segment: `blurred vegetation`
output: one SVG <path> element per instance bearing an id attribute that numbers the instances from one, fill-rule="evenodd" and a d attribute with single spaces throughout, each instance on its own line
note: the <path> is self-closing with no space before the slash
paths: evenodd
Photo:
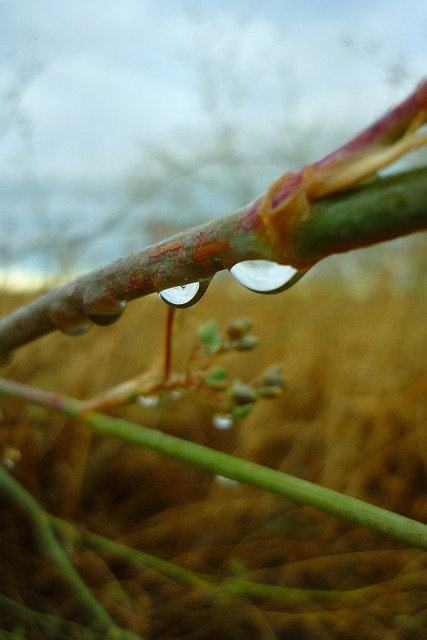
<path id="1" fill-rule="evenodd" d="M 61 415 L 36 408 L 21 401 L 0 398 L 0 453 L 13 463 L 13 473 L 52 515 L 74 522 L 82 537 L 64 537 L 73 563 L 117 623 L 149 639 L 285 638 L 289 640 L 424 639 L 427 620 L 425 597 L 427 566 L 426 555 L 325 515 L 245 486 L 228 483 L 176 461 L 95 435 Z M 279 399 L 258 402 L 249 416 L 228 430 L 214 429 L 212 404 L 188 391 L 178 399 L 148 409 L 136 404 L 119 411 L 122 417 L 291 473 L 426 522 L 427 400 L 425 294 L 427 268 L 425 235 L 326 261 L 294 289 L 278 297 L 258 297 L 218 276 L 197 308 L 180 312 L 175 361 L 184 363 L 192 349 L 198 326 L 214 318 L 223 331 L 234 317 L 251 316 L 262 344 L 254 353 L 228 354 L 227 367 L 235 378 L 254 377 L 275 361 L 284 366 L 286 389 Z M 1 246 L 2 267 L 32 254 L 55 274 L 107 262 L 106 254 L 125 253 L 207 219 L 232 212 L 262 192 L 273 178 L 312 159 L 322 117 L 309 130 L 298 127 L 296 115 L 301 97 L 287 69 L 276 69 L 283 93 L 283 112 L 274 123 L 260 122 L 256 130 L 244 119 L 249 76 L 241 77 L 229 50 L 220 69 L 200 58 L 197 78 L 206 114 L 204 127 L 184 129 L 154 146 L 141 143 L 141 160 L 117 192 L 86 189 L 66 194 L 67 208 L 58 216 L 59 195 L 38 181 L 31 146 L 31 124 L 20 109 L 20 96 L 39 71 L 39 63 L 24 68 L 7 98 L 2 124 L 6 131 L 13 119 L 21 129 L 23 155 L 27 155 L 20 200 L 37 222 L 24 243 L 8 212 Z M 155 296 L 133 303 L 117 326 L 95 330 L 77 341 L 55 334 L 19 351 L 6 373 L 10 378 L 80 398 L 89 398 L 149 368 L 162 350 L 165 309 Z M 61 589 L 57 570 L 41 559 L 26 521 L 6 504 L 0 503 L 0 594 L 51 616 L 59 637 L 82 638 L 82 613 L 77 602 Z M 197 583 L 185 583 L 109 550 L 94 548 L 87 534 L 89 530 L 177 564 L 187 570 L 212 575 L 220 587 L 214 594 Z M 21 613 L 1 611 L 3 637 L 41 640 L 46 637 L 41 626 Z M 290 589 L 278 599 L 267 592 L 243 595 L 232 588 L 239 579 Z M 24 297 L 1 294 L 0 315 L 6 314 L 25 301 Z M 307 597 L 295 598 L 292 589 L 306 589 Z M 323 597 L 311 595 L 310 589 L 322 590 Z"/>
<path id="2" fill-rule="evenodd" d="M 177 461 L 95 435 L 61 415 L 32 407 L 18 400 L 2 400 L 1 445 L 18 452 L 13 472 L 51 514 L 75 522 L 83 537 L 65 537 L 72 561 L 114 619 L 123 627 L 148 638 L 220 638 L 376 639 L 381 637 L 423 639 L 426 625 L 425 589 L 427 566 L 425 554 L 305 507 L 298 506 L 246 486 L 227 483 Z M 251 378 L 273 362 L 282 363 L 287 387 L 278 399 L 258 402 L 249 416 L 227 431 L 214 429 L 212 403 L 190 392 L 150 409 L 134 404 L 117 412 L 123 417 L 305 478 L 426 522 L 427 401 L 425 295 L 415 288 L 390 287 L 386 281 L 364 290 L 312 279 L 279 296 L 256 296 L 219 277 L 196 308 L 179 312 L 175 362 L 185 362 L 193 346 L 198 327 L 214 317 L 222 330 L 243 311 L 252 318 L 261 344 L 255 352 L 228 354 L 227 367 L 235 377 Z M 154 296 L 133 303 L 117 326 L 95 330 L 76 341 L 61 335 L 52 335 L 21 350 L 7 371 L 8 377 L 81 398 L 90 397 L 150 367 L 162 348 L 165 308 Z M 27 606 L 54 616 L 66 637 L 81 637 L 73 624 L 83 622 L 77 603 L 59 587 L 57 571 L 38 556 L 26 522 L 6 504 L 0 510 L 0 592 Z M 219 586 L 214 593 L 197 583 L 191 585 L 90 542 L 89 530 L 174 563 L 190 571 L 213 576 Z M 35 622 L 3 611 L 1 624 L 5 630 L 24 629 L 24 637 L 36 640 L 46 637 Z M 244 580 L 290 589 L 279 598 L 266 592 L 242 593 L 235 585 Z M 2 297 L 2 313 L 16 307 L 21 299 Z M 307 598 L 292 589 L 321 589 L 324 596 L 306 590 Z"/>

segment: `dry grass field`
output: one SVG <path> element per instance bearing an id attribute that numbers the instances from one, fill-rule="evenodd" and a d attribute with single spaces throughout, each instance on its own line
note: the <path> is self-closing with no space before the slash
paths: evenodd
<path id="1" fill-rule="evenodd" d="M 62 415 L 11 399 L 1 398 L 0 445 L 16 447 L 22 455 L 12 472 L 51 514 L 76 523 L 82 534 L 67 551 L 78 570 L 117 623 L 147 639 L 237 639 L 338 640 L 424 639 L 427 633 L 427 555 L 361 528 L 247 486 L 221 482 L 204 471 L 127 444 L 100 437 Z M 310 281 L 278 296 L 257 296 L 219 280 L 195 308 L 178 312 L 174 364 L 180 368 L 191 350 L 197 326 L 214 317 L 222 328 L 235 317 L 252 317 L 261 344 L 254 352 L 228 354 L 223 361 L 235 377 L 249 380 L 271 363 L 282 362 L 287 388 L 277 400 L 259 400 L 251 414 L 226 432 L 212 426 L 213 407 L 206 397 L 191 391 L 151 409 L 136 404 L 113 411 L 115 415 L 258 462 L 366 500 L 427 523 L 427 350 L 426 293 L 384 286 L 358 293 L 341 285 Z M 55 334 L 21 349 L 3 375 L 19 381 L 80 398 L 89 398 L 147 369 L 162 352 L 166 307 L 154 296 L 132 303 L 121 321 L 110 328 L 96 328 L 80 339 Z M 86 624 L 75 597 L 64 589 L 55 569 L 41 557 L 25 518 L 0 499 L 0 593 L 56 617 Z M 212 577 L 218 588 L 172 577 L 107 550 L 97 549 L 83 536 L 88 530 Z M 5 637 L 40 639 L 46 637 L 36 624 L 4 611 L 0 613 Z M 241 591 L 239 580 L 281 586 L 284 591 Z M 72 625 L 63 624 L 57 637 L 83 638 Z M 0 310 L 3 314 L 23 301 L 3 295 Z"/>

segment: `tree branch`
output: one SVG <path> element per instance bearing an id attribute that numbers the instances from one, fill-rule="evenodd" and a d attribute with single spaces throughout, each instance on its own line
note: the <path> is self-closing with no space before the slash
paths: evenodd
<path id="1" fill-rule="evenodd" d="M 365 183 L 383 168 L 407 153 L 427 143 L 427 133 L 418 131 L 427 120 L 427 80 L 424 80 L 408 98 L 356 137 L 321 160 L 286 174 L 273 183 L 267 191 L 248 206 L 229 216 L 190 229 L 59 287 L 0 321 L 0 356 L 5 360 L 14 349 L 58 329 L 73 336 L 83 334 L 92 324 L 107 325 L 119 319 L 129 301 L 159 291 L 194 282 L 208 283 L 215 273 L 246 260 L 270 260 L 305 271 L 322 258 L 332 254 L 369 245 L 427 228 L 427 168 Z"/>

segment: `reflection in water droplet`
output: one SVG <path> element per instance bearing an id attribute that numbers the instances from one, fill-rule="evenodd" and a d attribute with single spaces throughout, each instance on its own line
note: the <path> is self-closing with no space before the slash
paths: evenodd
<path id="1" fill-rule="evenodd" d="M 215 428 L 221 430 L 226 430 L 230 429 L 233 425 L 233 417 L 229 414 L 215 414 L 212 419 L 212 423 Z"/>
<path id="2" fill-rule="evenodd" d="M 58 329 L 63 333 L 69 336 L 73 337 L 77 337 L 81 336 L 85 334 L 90 330 L 93 325 L 89 322 L 85 322 L 77 325 L 71 326 L 58 326 Z"/>
<path id="3" fill-rule="evenodd" d="M 168 304 L 176 308 L 185 308 L 193 305 L 201 299 L 208 287 L 210 280 L 204 280 L 200 282 L 196 282 L 174 287 L 160 291 L 158 294 L 161 299 Z"/>
<path id="4" fill-rule="evenodd" d="M 275 262 L 263 260 L 251 260 L 238 263 L 231 268 L 230 272 L 235 278 L 239 282 L 247 288 L 253 291 L 261 293 L 277 293 L 286 289 L 294 285 L 306 272 L 304 271 L 299 271 L 293 267 L 279 264 Z"/>
<path id="5" fill-rule="evenodd" d="M 154 395 L 150 396 L 139 395 L 137 398 L 137 403 L 144 407 L 149 408 L 153 408 L 159 405 L 159 397 Z"/>

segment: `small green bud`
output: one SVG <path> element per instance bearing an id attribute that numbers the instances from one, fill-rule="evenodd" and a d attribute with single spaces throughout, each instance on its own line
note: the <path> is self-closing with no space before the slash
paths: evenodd
<path id="1" fill-rule="evenodd" d="M 222 391 L 226 389 L 228 385 L 228 383 L 226 379 L 227 375 L 225 368 L 220 366 L 210 368 L 207 374 L 208 375 L 204 378 L 204 382 L 207 386 L 215 391 Z"/>
<path id="2" fill-rule="evenodd" d="M 253 327 L 253 323 L 250 319 L 246 318 L 237 318 L 230 322 L 226 329 L 226 333 L 229 338 L 233 340 L 238 339 L 247 334 L 248 334 Z"/>
<path id="3" fill-rule="evenodd" d="M 254 403 L 257 399 L 257 395 L 254 389 L 243 383 L 236 382 L 228 389 L 228 394 L 234 404 L 239 405 L 245 405 Z"/>
<path id="4" fill-rule="evenodd" d="M 282 387 L 272 386 L 257 386 L 256 390 L 259 397 L 261 397 L 265 399 L 271 399 L 276 398 L 282 394 L 283 393 L 283 389 Z"/>
<path id="5" fill-rule="evenodd" d="M 256 386 L 263 387 L 263 386 L 270 387 L 275 387 L 283 390 L 285 388 L 285 384 L 282 367 L 280 364 L 274 364 L 267 368 L 259 377 L 256 382 Z"/>
<path id="6" fill-rule="evenodd" d="M 259 343 L 259 339 L 255 336 L 248 334 L 243 336 L 239 339 L 233 344 L 234 349 L 241 351 L 247 351 L 255 349 Z"/>
<path id="7" fill-rule="evenodd" d="M 209 354 L 213 354 L 219 347 L 222 341 L 220 334 L 218 332 L 218 326 L 216 320 L 210 320 L 198 328 L 197 333 L 198 340 L 205 346 L 205 351 Z"/>
<path id="8" fill-rule="evenodd" d="M 250 404 L 240 405 L 236 405 L 232 407 L 230 412 L 232 417 L 235 419 L 244 418 L 251 412 L 254 406 L 254 402 Z"/>

